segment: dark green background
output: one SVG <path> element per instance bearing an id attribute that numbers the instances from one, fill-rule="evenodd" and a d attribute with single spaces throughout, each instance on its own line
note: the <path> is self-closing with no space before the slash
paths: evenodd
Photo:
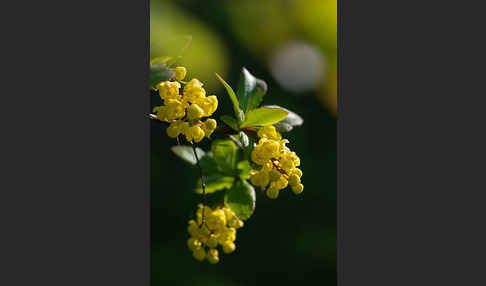
<path id="1" fill-rule="evenodd" d="M 222 254 L 220 263 L 212 266 L 206 261 L 202 263 L 195 260 L 186 246 L 187 234 L 187 223 L 194 213 L 200 197 L 192 192 L 198 177 L 198 170 L 188 165 L 173 154 L 169 149 L 177 142 L 167 137 L 163 124 L 152 123 L 151 136 L 151 285 L 292 285 L 296 283 L 336 285 L 336 120 L 334 114 L 328 111 L 319 99 L 319 91 L 292 93 L 285 90 L 272 77 L 264 57 L 247 49 L 236 39 L 221 1 L 172 1 L 171 5 L 204 24 L 217 33 L 226 48 L 227 58 L 227 71 L 223 76 L 230 85 L 236 88 L 241 67 L 245 66 L 251 73 L 267 82 L 269 90 L 262 104 L 280 105 L 300 114 L 304 119 L 304 125 L 284 134 L 291 142 L 287 145 L 300 156 L 302 164 L 304 193 L 296 197 L 289 189 L 281 192 L 277 200 L 267 199 L 258 189 L 255 213 L 237 233 L 236 251 L 229 255 Z M 220 104 L 214 118 L 218 119 L 223 114 L 233 114 L 229 99 L 222 87 L 207 91 L 218 96 Z M 153 97 L 152 104 L 160 103 L 159 98 Z M 206 141 L 201 147 L 207 151 L 209 147 Z M 157 54 L 151 50 L 152 56 L 164 56 Z M 164 8 L 163 3 L 157 9 Z"/>

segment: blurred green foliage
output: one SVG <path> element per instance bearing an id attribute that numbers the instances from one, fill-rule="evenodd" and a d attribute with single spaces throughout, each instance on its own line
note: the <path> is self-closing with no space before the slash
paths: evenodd
<path id="1" fill-rule="evenodd" d="M 238 232 L 236 251 L 230 255 L 222 255 L 219 265 L 195 262 L 186 246 L 187 234 L 187 222 L 194 214 L 201 197 L 192 192 L 197 186 L 198 170 L 178 158 L 170 149 L 177 143 L 166 136 L 164 127 L 160 124 L 151 124 L 151 286 L 166 285 L 292 285 L 296 283 L 322 283 L 328 285 L 336 285 L 336 139 L 335 102 L 337 90 L 336 61 L 337 10 L 335 1 L 321 0 L 279 1 L 275 0 L 223 1 L 210 0 L 204 1 L 187 0 L 169 1 L 151 0 L 151 57 L 181 55 L 180 63 L 188 68 L 188 78 L 196 77 L 203 81 L 207 92 L 218 96 L 220 105 L 214 117 L 218 119 L 224 114 L 233 114 L 233 107 L 226 92 L 213 73 L 218 72 L 233 88 L 237 86 L 241 68 L 245 67 L 254 75 L 266 81 L 268 89 L 261 105 L 281 105 L 304 117 L 304 124 L 283 135 L 290 140 L 288 146 L 298 154 L 302 162 L 304 193 L 296 197 L 292 192 L 282 192 L 277 200 L 269 200 L 257 189 L 257 204 L 254 214 Z M 314 89 L 300 92 L 286 90 L 274 77 L 268 65 L 269 58 L 275 50 L 295 38 L 317 47 L 327 60 L 322 84 Z M 199 145 L 204 150 L 210 150 L 207 142 Z M 153 104 L 160 103 L 160 99 L 152 95 Z"/>

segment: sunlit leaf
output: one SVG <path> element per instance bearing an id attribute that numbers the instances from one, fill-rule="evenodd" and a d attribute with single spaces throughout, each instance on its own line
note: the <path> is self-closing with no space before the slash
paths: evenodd
<path id="1" fill-rule="evenodd" d="M 252 126 L 262 126 L 274 124 L 282 120 L 287 117 L 288 112 L 280 108 L 260 107 L 262 108 L 254 109 L 246 113 L 246 119 L 240 124 L 240 128 Z"/>
<path id="2" fill-rule="evenodd" d="M 227 84 L 216 72 L 216 75 L 219 80 L 223 85 L 227 91 L 228 95 L 229 95 L 233 105 L 234 112 L 238 122 L 242 122 L 244 119 L 244 114 L 242 110 L 240 108 L 239 102 L 237 98 L 235 93 L 229 84 Z"/>

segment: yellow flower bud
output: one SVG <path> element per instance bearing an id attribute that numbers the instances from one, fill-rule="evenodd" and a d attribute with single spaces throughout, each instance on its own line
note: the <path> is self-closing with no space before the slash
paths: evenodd
<path id="1" fill-rule="evenodd" d="M 232 227 L 235 227 L 233 228 L 238 229 L 244 226 L 244 222 L 240 219 L 238 219 L 236 225 Z"/>
<path id="2" fill-rule="evenodd" d="M 264 187 L 268 185 L 270 179 L 269 178 L 269 173 L 267 172 L 261 171 L 257 173 L 250 178 L 251 183 L 256 186 Z"/>
<path id="3" fill-rule="evenodd" d="M 277 157 L 279 152 L 280 146 L 278 142 L 273 140 L 266 140 L 262 145 L 262 151 L 265 157 L 268 158 L 268 159 Z"/>
<path id="4" fill-rule="evenodd" d="M 292 191 L 297 195 L 303 192 L 304 187 L 303 184 L 300 184 L 294 187 L 292 187 Z"/>
<path id="5" fill-rule="evenodd" d="M 228 222 L 230 222 L 235 216 L 233 212 L 228 208 L 225 207 L 223 210 L 225 214 L 226 220 Z"/>
<path id="6" fill-rule="evenodd" d="M 262 151 L 263 150 L 261 145 L 257 145 L 253 150 L 251 154 L 251 160 L 255 163 L 259 165 L 263 165 L 268 162 L 268 158 L 265 157 Z"/>
<path id="7" fill-rule="evenodd" d="M 233 217 L 232 218 L 232 219 L 228 221 L 228 225 L 233 228 L 236 229 L 243 227 L 244 223 L 242 220 L 235 216 Z"/>
<path id="8" fill-rule="evenodd" d="M 215 264 L 219 262 L 218 250 L 214 248 L 211 248 L 208 252 L 207 256 L 208 260 L 211 264 Z"/>
<path id="9" fill-rule="evenodd" d="M 200 225 L 202 224 L 202 215 L 204 209 L 204 215 L 206 219 L 212 212 L 212 209 L 208 206 L 203 206 L 203 204 L 199 204 L 198 207 L 198 209 L 196 213 L 197 218 L 199 226 Z"/>
<path id="10" fill-rule="evenodd" d="M 303 174 L 301 170 L 297 168 L 295 168 L 292 170 L 292 174 L 296 174 L 299 178 L 301 178 Z"/>
<path id="11" fill-rule="evenodd" d="M 200 261 L 203 261 L 206 257 L 206 250 L 205 252 L 204 248 L 199 248 L 195 250 L 194 249 L 193 256 L 194 258 Z"/>
<path id="12" fill-rule="evenodd" d="M 194 103 L 188 108 L 187 114 L 187 118 L 190 120 L 200 119 L 204 114 L 204 110 L 198 105 Z"/>
<path id="13" fill-rule="evenodd" d="M 203 206 L 204 215 L 207 217 L 214 211 L 210 208 L 212 207 L 210 207 L 206 205 L 207 206 Z"/>
<path id="14" fill-rule="evenodd" d="M 234 243 L 229 241 L 227 242 L 226 242 L 222 244 L 223 250 L 226 254 L 230 253 L 234 251 L 236 247 Z"/>
<path id="15" fill-rule="evenodd" d="M 293 160 L 294 164 L 296 167 L 300 165 L 300 159 L 296 154 L 295 152 L 290 152 L 289 155 L 288 155 L 291 160 Z"/>
<path id="16" fill-rule="evenodd" d="M 187 104 L 193 104 L 195 103 L 201 106 L 202 104 L 206 99 L 205 94 L 205 90 L 201 88 L 196 88 L 192 89 L 186 93 L 183 94 L 182 101 Z"/>
<path id="17" fill-rule="evenodd" d="M 276 181 L 271 183 L 270 187 L 273 188 L 280 190 L 286 188 L 288 184 L 287 178 L 286 180 L 283 175 Z"/>
<path id="18" fill-rule="evenodd" d="M 203 224 L 200 229 L 195 220 L 190 220 L 188 230 L 191 234 L 191 236 L 187 242 L 188 248 L 193 251 L 193 255 L 196 259 L 201 261 L 207 258 L 210 263 L 214 264 L 219 262 L 219 253 L 217 249 L 218 244 L 222 246 L 222 250 L 226 253 L 234 252 L 236 248 L 234 241 L 236 240 L 236 229 L 243 227 L 243 222 L 235 214 L 232 210 L 226 207 L 216 207 L 212 210 L 209 206 L 205 206 L 202 204 L 198 204 L 198 208 L 196 212 L 197 219 L 199 222 L 203 214 L 206 218 L 204 226 Z M 206 252 L 206 248 L 210 248 Z"/>
<path id="19" fill-rule="evenodd" d="M 197 237 L 203 244 L 206 244 L 209 238 L 211 231 L 204 225 L 200 227 L 199 234 Z"/>
<path id="20" fill-rule="evenodd" d="M 219 209 L 214 211 L 207 217 L 206 223 L 209 228 L 213 230 L 218 230 L 223 228 L 226 224 L 226 218 L 223 210 Z"/>
<path id="21" fill-rule="evenodd" d="M 172 138 L 176 138 L 179 134 L 183 133 L 187 125 L 184 121 L 178 120 L 173 122 L 169 125 L 169 126 L 166 131 L 167 131 L 168 136 Z"/>
<path id="22" fill-rule="evenodd" d="M 165 105 L 167 113 L 166 115 L 169 120 L 172 120 L 181 118 L 185 116 L 185 109 L 183 104 L 180 100 L 174 99 L 168 99 L 166 100 L 165 101 Z"/>
<path id="23" fill-rule="evenodd" d="M 281 173 L 275 169 L 273 169 L 269 172 L 269 176 L 270 182 L 273 182 L 279 180 L 281 176 Z"/>
<path id="24" fill-rule="evenodd" d="M 156 115 L 158 120 L 162 121 L 169 122 L 169 120 L 167 114 L 167 107 L 165 106 L 161 106 L 155 111 L 157 112 Z"/>
<path id="25" fill-rule="evenodd" d="M 186 89 L 189 90 L 196 87 L 202 88 L 203 85 L 198 79 L 194 78 L 192 79 L 186 84 L 184 88 L 184 92 L 186 92 Z"/>
<path id="26" fill-rule="evenodd" d="M 279 194 L 279 190 L 275 188 L 274 188 L 271 187 L 266 190 L 267 197 L 271 199 L 275 199 L 277 198 Z"/>
<path id="27" fill-rule="evenodd" d="M 203 84 L 197 79 L 193 79 L 185 85 L 183 92 L 183 101 L 193 103 L 198 103 L 198 104 L 203 100 L 205 99 L 206 92 L 203 87 L 202 89 Z"/>
<path id="28" fill-rule="evenodd" d="M 218 243 L 222 244 L 226 242 L 227 241 L 231 241 L 231 242 L 235 241 L 236 237 L 236 229 L 231 227 L 230 228 L 222 229 L 217 238 L 218 238 Z"/>
<path id="29" fill-rule="evenodd" d="M 188 233 L 193 237 L 198 237 L 200 235 L 200 231 L 199 228 L 194 220 L 190 220 L 189 223 L 188 229 Z"/>
<path id="30" fill-rule="evenodd" d="M 218 101 L 216 96 L 212 95 L 202 100 L 201 101 L 201 106 L 204 111 L 204 116 L 211 116 L 216 110 L 218 106 Z"/>
<path id="31" fill-rule="evenodd" d="M 195 126 L 190 127 L 186 128 L 185 132 L 184 133 L 185 136 L 187 141 L 192 141 L 197 142 L 196 143 L 201 141 L 204 137 L 205 133 L 204 132 L 200 127 L 195 125 Z"/>
<path id="32" fill-rule="evenodd" d="M 218 241 L 216 237 L 214 236 L 210 236 L 207 241 L 206 244 L 208 247 L 213 248 L 217 247 L 218 243 Z"/>
<path id="33" fill-rule="evenodd" d="M 232 227 L 228 227 L 230 228 L 227 228 L 226 232 L 228 236 L 228 240 L 231 241 L 235 241 L 236 237 L 236 229 Z"/>
<path id="34" fill-rule="evenodd" d="M 216 128 L 216 120 L 212 119 L 207 119 L 206 122 L 203 123 L 201 127 L 203 130 L 205 134 L 205 137 L 209 137 L 214 131 Z"/>
<path id="35" fill-rule="evenodd" d="M 205 235 L 201 235 L 197 238 L 201 241 L 202 244 L 206 244 L 209 238 L 209 236 Z"/>
<path id="36" fill-rule="evenodd" d="M 198 143 L 199 142 L 204 138 L 205 134 L 203 130 L 198 126 L 194 126 L 190 128 L 193 128 L 192 134 L 194 142 Z"/>
<path id="37" fill-rule="evenodd" d="M 217 127 L 217 123 L 216 120 L 209 118 L 211 119 L 207 119 L 205 122 L 205 124 L 209 129 L 213 130 Z"/>
<path id="38" fill-rule="evenodd" d="M 273 165 L 271 161 L 267 161 L 263 166 L 262 171 L 269 172 L 271 172 L 272 171 L 274 166 Z"/>
<path id="39" fill-rule="evenodd" d="M 280 161 L 280 165 L 282 169 L 288 173 L 290 173 L 291 170 L 295 168 L 295 166 L 294 162 L 291 157 L 287 156 L 284 156 Z"/>
<path id="40" fill-rule="evenodd" d="M 182 81 L 185 78 L 187 71 L 185 67 L 176 67 L 171 70 L 175 73 L 175 77 L 178 81 Z"/>
<path id="41" fill-rule="evenodd" d="M 294 187 L 300 184 L 300 178 L 297 174 L 293 173 L 289 176 L 288 182 L 291 187 Z"/>
<path id="42" fill-rule="evenodd" d="M 201 248 L 202 245 L 200 241 L 195 238 L 192 237 L 188 239 L 187 244 L 189 249 L 193 251 L 197 250 L 197 249 Z"/>
<path id="43" fill-rule="evenodd" d="M 179 82 L 174 82 L 167 81 L 160 83 L 155 87 L 159 90 L 159 95 L 164 101 L 170 99 L 180 99 L 179 90 L 181 86 Z"/>
<path id="44" fill-rule="evenodd" d="M 281 135 L 277 132 L 275 127 L 271 125 L 267 125 L 269 126 L 265 126 L 259 129 L 257 133 L 260 138 L 267 138 L 273 140 L 279 140 L 281 139 Z"/>

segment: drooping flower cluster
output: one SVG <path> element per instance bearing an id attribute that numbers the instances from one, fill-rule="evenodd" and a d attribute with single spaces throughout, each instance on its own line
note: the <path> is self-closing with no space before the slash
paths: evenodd
<path id="1" fill-rule="evenodd" d="M 153 112 L 155 112 L 159 120 L 170 123 L 167 131 L 168 137 L 175 138 L 181 134 L 185 135 L 187 141 L 199 142 L 205 137 L 209 137 L 213 132 L 217 125 L 216 120 L 209 118 L 202 122 L 201 118 L 211 116 L 216 110 L 218 106 L 218 101 L 216 95 L 206 96 L 206 92 L 201 82 L 195 78 L 186 83 L 182 89 L 183 80 L 186 75 L 186 70 L 183 66 L 172 69 L 175 75 L 175 81 L 166 81 L 159 83 L 156 87 L 160 96 L 164 100 L 164 105 L 154 107 Z"/>
<path id="2" fill-rule="evenodd" d="M 191 236 L 187 242 L 188 247 L 193 253 L 193 257 L 198 260 L 202 261 L 207 258 L 210 263 L 214 264 L 219 262 L 219 253 L 217 247 L 219 244 L 222 248 L 223 252 L 230 253 L 234 251 L 236 247 L 234 243 L 236 236 L 236 230 L 244 225 L 243 221 L 238 218 L 229 208 L 223 207 L 218 207 L 211 209 L 210 207 L 199 204 L 196 214 L 197 218 L 197 223 L 194 219 L 189 221 L 188 232 Z M 203 222 L 203 211 L 204 213 L 204 225 Z"/>
<path id="3" fill-rule="evenodd" d="M 290 141 L 282 138 L 281 134 L 272 125 L 261 127 L 258 131 L 258 137 L 260 138 L 257 145 L 251 153 L 251 158 L 254 163 L 262 166 L 261 170 L 254 170 L 250 179 L 251 183 L 256 186 L 265 187 L 269 186 L 266 190 L 267 196 L 272 199 L 276 199 L 280 191 L 289 185 L 295 194 L 299 194 L 303 192 L 304 185 L 301 183 L 302 171 L 297 168 L 300 164 L 300 158 L 285 145 Z"/>

